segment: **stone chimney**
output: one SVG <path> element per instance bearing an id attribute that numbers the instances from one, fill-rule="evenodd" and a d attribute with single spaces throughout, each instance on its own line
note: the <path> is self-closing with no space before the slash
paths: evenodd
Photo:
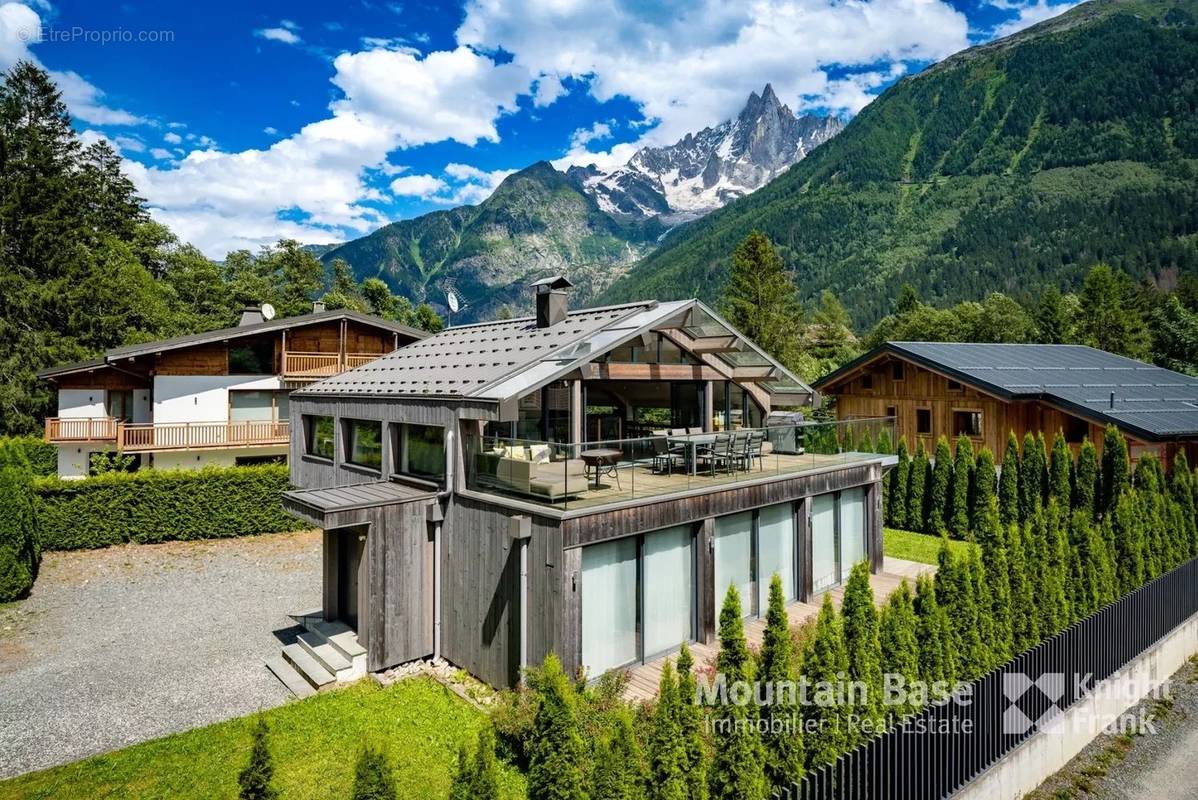
<path id="1" fill-rule="evenodd" d="M 260 306 L 246 306 L 243 309 L 238 325 L 239 327 L 261 323 L 265 321 Z"/>
<path id="2" fill-rule="evenodd" d="M 551 327 L 565 320 L 568 314 L 567 297 L 567 290 L 574 286 L 565 276 L 552 276 L 535 282 L 531 285 L 536 295 L 536 319 L 538 328 L 546 328 Z"/>

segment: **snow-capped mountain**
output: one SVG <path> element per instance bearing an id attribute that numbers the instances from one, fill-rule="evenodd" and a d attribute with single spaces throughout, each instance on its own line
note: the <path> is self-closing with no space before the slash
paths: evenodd
<path id="1" fill-rule="evenodd" d="M 659 216 L 680 221 L 700 216 L 761 187 L 844 128 L 840 119 L 810 115 L 796 117 L 767 84 L 760 96 L 753 92 L 737 118 L 689 135 L 671 146 L 642 148 L 623 166 L 605 175 L 593 166 L 569 168 L 568 177 L 583 191 L 593 196 L 602 210 L 615 215 L 638 218 Z"/>

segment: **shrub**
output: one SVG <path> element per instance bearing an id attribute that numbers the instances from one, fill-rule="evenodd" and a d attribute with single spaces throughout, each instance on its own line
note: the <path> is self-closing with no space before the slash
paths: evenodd
<path id="1" fill-rule="evenodd" d="M 951 497 L 950 493 L 953 475 L 953 462 L 949 444 L 946 436 L 941 436 L 938 440 L 935 452 L 931 481 L 927 490 L 929 497 L 926 506 L 923 531 L 930 534 L 940 535 L 946 531 L 947 526 L 946 521 L 950 514 Z"/>
<path id="2" fill-rule="evenodd" d="M 126 542 L 151 543 L 172 540 L 219 538 L 303 529 L 306 524 L 283 511 L 279 495 L 289 487 L 287 467 L 279 465 L 237 467 L 211 467 L 196 471 L 146 470 L 133 473 L 113 473 L 82 480 L 64 481 L 54 477 L 35 481 L 44 548 L 55 550 L 103 547 Z"/>
<path id="3" fill-rule="evenodd" d="M 17 436 L 15 437 L 0 437 L 0 446 L 6 441 L 15 445 L 22 451 L 28 461 L 33 475 L 37 477 L 44 477 L 57 474 L 57 468 L 58 448 L 36 436 Z"/>
<path id="4" fill-rule="evenodd" d="M 30 590 L 36 577 L 40 561 L 40 537 L 38 527 L 39 521 L 28 460 L 20 447 L 12 442 L 5 442 L 0 445 L 0 602 L 7 602 L 23 596 Z"/>
<path id="5" fill-rule="evenodd" d="M 584 742 L 580 734 L 575 708 L 575 690 L 570 684 L 556 656 L 551 653 L 545 660 L 538 680 L 540 700 L 529 745 L 528 795 L 531 800 L 582 800 L 587 794 L 583 776 L 589 773 Z"/>

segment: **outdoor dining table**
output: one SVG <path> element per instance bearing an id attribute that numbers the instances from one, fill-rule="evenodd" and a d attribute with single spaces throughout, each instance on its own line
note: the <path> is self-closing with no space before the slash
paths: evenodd
<path id="1" fill-rule="evenodd" d="M 667 446 L 671 451 L 677 446 L 685 447 L 686 453 L 685 457 L 689 467 L 690 474 L 693 476 L 697 474 L 697 450 L 700 445 L 711 445 L 716 439 L 715 434 L 704 434 L 702 435 L 695 435 L 672 437 L 667 437 Z"/>

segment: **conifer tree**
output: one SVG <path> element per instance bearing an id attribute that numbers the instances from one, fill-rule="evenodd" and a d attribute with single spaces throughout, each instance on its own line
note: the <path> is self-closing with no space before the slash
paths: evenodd
<path id="1" fill-rule="evenodd" d="M 661 673 L 657 703 L 652 715 L 648 746 L 649 769 L 648 796 L 651 800 L 686 800 L 686 783 L 685 772 L 687 757 L 685 743 L 681 736 L 680 717 L 680 699 L 671 661 L 667 657 Z"/>
<path id="2" fill-rule="evenodd" d="M 906 579 L 889 596 L 881 612 L 879 622 L 879 638 L 883 681 L 889 681 L 889 686 L 897 686 L 900 676 L 907 700 L 900 703 L 897 697 L 883 698 L 886 703 L 885 711 L 888 723 L 915 712 L 917 706 L 910 691 L 913 682 L 920 678 L 920 644 L 917 630 L 918 626 L 913 597 Z"/>
<path id="3" fill-rule="evenodd" d="M 959 539 L 967 539 L 971 528 L 970 504 L 975 493 L 974 482 L 975 464 L 972 445 L 968 437 L 961 435 L 957 441 L 953 467 L 951 509 L 949 516 L 949 529 L 952 535 Z"/>
<path id="4" fill-rule="evenodd" d="M 929 498 L 926 505 L 926 512 L 923 530 L 927 533 L 937 535 L 945 533 L 947 529 L 947 522 L 950 512 L 950 494 L 953 475 L 953 467 L 951 451 L 947 438 L 942 435 L 938 440 L 935 452 L 935 457 L 928 494 Z"/>
<path id="5" fill-rule="evenodd" d="M 691 800 L 708 800 L 708 755 L 703 733 L 703 713 L 697 702 L 697 683 L 693 672 L 694 662 L 688 646 L 683 642 L 677 661 L 679 692 L 679 727 L 686 747 L 687 757 L 686 777 L 687 781 L 687 797 Z"/>
<path id="6" fill-rule="evenodd" d="M 1099 509 L 1102 514 L 1110 513 L 1115 509 L 1123 490 L 1130 486 L 1130 465 L 1126 441 L 1115 425 L 1108 425 L 1104 434 L 1101 465 L 1101 475 L 1100 482 L 1102 493 Z"/>
<path id="7" fill-rule="evenodd" d="M 1024 436 L 1019 475 L 1020 519 L 1028 519 L 1043 505 L 1041 490 L 1044 483 L 1045 464 L 1040 457 L 1041 452 L 1035 436 L 1030 431 Z"/>
<path id="8" fill-rule="evenodd" d="M 969 642 L 977 648 L 970 659 L 978 671 L 973 677 L 979 676 L 1003 661 L 1004 647 L 1009 647 L 1009 640 L 1005 644 L 1001 639 L 1000 620 L 985 612 L 997 606 L 993 594 L 994 585 L 990 581 L 982 560 L 980 549 L 975 548 L 969 551 L 966 557 L 967 571 L 977 612 L 977 640 Z"/>
<path id="9" fill-rule="evenodd" d="M 1090 530 L 1091 520 L 1083 513 L 1075 512 L 1069 515 L 1068 534 L 1067 580 L 1066 591 L 1070 599 L 1070 621 L 1077 621 L 1087 616 L 1096 609 L 1097 598 L 1096 594 L 1098 577 L 1093 571 L 1094 562 L 1090 549 Z"/>
<path id="10" fill-rule="evenodd" d="M 1198 553 L 1198 511 L 1195 507 L 1193 496 L 1193 476 L 1189 468 L 1185 452 L 1180 450 L 1174 458 L 1172 470 L 1169 477 L 1170 494 L 1179 508 L 1183 526 L 1182 533 L 1182 546 L 1181 557 L 1186 559 L 1195 557 Z"/>
<path id="11" fill-rule="evenodd" d="M 1018 445 L 1014 432 L 1010 430 L 1002 463 L 998 489 L 999 499 L 1000 519 L 1005 524 L 1022 521 L 1020 510 L 1020 498 L 1019 485 L 1020 463 Z"/>
<path id="12" fill-rule="evenodd" d="M 23 450 L 14 442 L 0 439 L 0 603 L 16 600 L 29 592 L 38 574 L 41 556 L 38 526 L 37 499 L 33 484 L 32 470 Z"/>
<path id="13" fill-rule="evenodd" d="M 990 605 L 979 610 L 982 617 L 989 617 L 995 636 L 983 640 L 991 654 L 991 665 L 1002 664 L 1014 655 L 1013 640 L 1011 577 L 1006 548 L 1006 536 L 1000 523 L 996 504 L 982 518 L 982 522 L 977 532 L 977 537 L 982 550 L 981 564 L 984 568 L 984 582 Z"/>
<path id="14" fill-rule="evenodd" d="M 970 517 L 970 523 L 971 529 L 976 528 L 981 515 L 993 504 L 997 504 L 997 472 L 992 451 L 987 447 L 983 446 L 979 451 L 974 472 L 974 490 L 971 502 Z"/>
<path id="15" fill-rule="evenodd" d="M 882 679 L 878 613 L 869 579 L 869 566 L 865 560 L 853 565 L 845 589 L 842 607 L 843 627 L 849 665 L 848 676 L 850 681 L 857 681 L 864 685 L 866 693 L 856 709 L 857 715 L 868 729 L 850 731 L 848 745 L 850 749 L 880 730 L 884 719 L 884 710 L 881 703 Z"/>
<path id="16" fill-rule="evenodd" d="M 804 760 L 800 713 L 797 691 L 790 691 L 789 687 L 795 686 L 794 659 L 782 581 L 776 572 L 770 582 L 769 601 L 757 679 L 773 689 L 771 701 L 761 712 L 766 723 L 763 727 L 763 744 L 765 752 L 765 773 L 767 784 L 777 789 L 799 780 L 802 776 Z"/>
<path id="17" fill-rule="evenodd" d="M 576 715 L 574 691 L 556 655 L 550 653 L 545 660 L 537 682 L 540 700 L 534 720 L 529 752 L 528 793 L 530 800 L 585 800 L 587 793 L 584 783 L 585 767 L 585 750 Z"/>
<path id="18" fill-rule="evenodd" d="M 907 517 L 907 496 L 909 483 L 910 463 L 905 437 L 900 437 L 897 448 L 897 462 L 893 472 L 888 475 L 890 481 L 889 490 L 889 501 L 887 505 L 888 517 L 890 526 L 900 529 L 908 528 Z"/>
<path id="19" fill-rule="evenodd" d="M 713 722 L 714 738 L 714 757 L 709 775 L 710 795 L 713 800 L 760 800 L 765 794 L 763 759 L 759 738 L 754 731 L 748 730 L 748 722 L 753 718 L 749 709 L 730 700 L 721 707 Z M 731 585 L 726 594 L 719 618 L 719 636 L 721 648 L 717 658 L 717 671 L 728 687 L 753 680 L 752 663 L 744 633 L 740 597 L 735 585 Z"/>
<path id="20" fill-rule="evenodd" d="M 930 686 L 940 682 L 946 687 L 953 685 L 957 678 L 957 651 L 953 644 L 954 636 L 950 620 L 944 608 L 939 605 L 932 580 L 925 575 L 921 575 L 916 582 L 915 610 L 917 615 L 917 634 L 919 645 L 919 678 Z"/>
<path id="21" fill-rule="evenodd" d="M 1068 511 L 1051 502 L 1048 508 L 1035 517 L 1043 529 L 1043 569 L 1042 592 L 1036 598 L 1037 607 L 1040 612 L 1038 630 L 1040 637 L 1051 636 L 1063 629 L 1072 617 L 1071 601 L 1066 592 L 1068 568 L 1068 546 L 1065 528 L 1068 517 Z"/>
<path id="22" fill-rule="evenodd" d="M 908 479 L 907 504 L 907 529 L 917 531 L 924 530 L 925 511 L 927 507 L 926 488 L 930 478 L 930 464 L 922 442 L 920 442 L 910 467 Z"/>
<path id="23" fill-rule="evenodd" d="M 636 740 L 630 713 L 627 709 L 619 709 L 615 714 L 612 733 L 598 742 L 596 747 L 589 800 L 640 800 L 647 795 L 644 778 L 641 772 L 641 756 Z"/>
<path id="24" fill-rule="evenodd" d="M 382 752 L 368 745 L 361 753 L 356 766 L 352 794 L 353 800 L 397 800 L 395 782 Z M 497 791 L 489 796 L 489 800 L 493 800 L 497 795 Z M 481 796 L 472 794 L 472 798 Z"/>
<path id="25" fill-rule="evenodd" d="M 786 268 L 770 240 L 762 233 L 754 230 L 735 248 L 722 308 L 725 318 L 751 341 L 782 362 L 789 363 L 797 354 L 803 314 L 793 276 Z"/>
<path id="26" fill-rule="evenodd" d="M 849 669 L 848 658 L 841 621 L 832 605 L 830 595 L 825 594 L 812 637 L 803 658 L 803 673 L 812 689 L 810 702 L 805 706 L 807 730 L 818 730 L 820 735 L 811 737 L 806 743 L 805 751 L 807 768 L 811 770 L 833 762 L 847 749 L 852 710 L 848 704 L 836 702 L 836 687 L 840 686 Z M 830 688 L 821 695 L 820 685 Z"/>
<path id="27" fill-rule="evenodd" d="M 1092 518 L 1096 516 L 1096 498 L 1098 494 L 1099 474 L 1096 449 L 1089 436 L 1085 437 L 1079 450 L 1073 489 L 1072 507 L 1090 514 Z"/>
<path id="28" fill-rule="evenodd" d="M 273 761 L 269 751 L 268 737 L 269 731 L 264 714 L 259 712 L 252 735 L 252 744 L 249 764 L 239 773 L 238 782 L 240 787 L 239 800 L 275 800 L 278 796 L 278 791 L 272 786 L 273 772 Z"/>
<path id="29" fill-rule="evenodd" d="M 986 624 L 980 613 L 978 593 L 978 583 L 973 573 L 973 566 L 969 557 L 958 557 L 953 554 L 945 540 L 942 544 L 938 560 L 938 569 L 935 577 L 937 601 L 947 615 L 951 625 L 953 646 L 957 655 L 957 679 L 962 680 L 971 680 L 984 672 L 989 660 L 984 651 L 983 630 Z"/>
<path id="30" fill-rule="evenodd" d="M 1033 646 L 1039 641 L 1038 632 L 1038 613 L 1035 607 L 1033 579 L 1029 571 L 1029 562 L 1023 546 L 1024 539 L 1021 528 L 1017 523 L 1006 527 L 1006 542 L 1010 580 L 1012 643 L 1014 653 L 1021 653 Z"/>
<path id="31" fill-rule="evenodd" d="M 1071 479 L 1073 467 L 1072 456 L 1063 433 L 1059 429 L 1053 438 L 1049 475 L 1049 497 L 1054 498 L 1063 507 L 1070 507 L 1072 498 Z"/>
<path id="32" fill-rule="evenodd" d="M 866 428 L 861 435 L 856 447 L 857 451 L 865 453 L 873 453 L 875 447 L 870 429 Z"/>

